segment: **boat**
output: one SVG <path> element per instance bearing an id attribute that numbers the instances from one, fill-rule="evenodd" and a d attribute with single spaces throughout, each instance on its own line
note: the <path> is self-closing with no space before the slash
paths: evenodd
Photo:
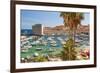
<path id="1" fill-rule="evenodd" d="M 42 50 L 42 48 L 36 48 L 36 50 Z"/>
<path id="2" fill-rule="evenodd" d="M 47 45 L 49 43 L 47 41 L 43 41 L 43 45 Z"/>
<path id="3" fill-rule="evenodd" d="M 47 38 L 48 41 L 51 41 L 54 40 L 50 37 Z"/>
<path id="4" fill-rule="evenodd" d="M 56 38 L 60 41 L 62 41 L 64 40 L 60 37 Z"/>
<path id="5" fill-rule="evenodd" d="M 63 44 L 67 44 L 66 43 L 65 41 L 61 41 L 62 46 Z"/>
<path id="6" fill-rule="evenodd" d="M 28 49 L 33 47 L 30 45 L 26 46 L 28 47 Z"/>
<path id="7" fill-rule="evenodd" d="M 56 43 L 52 43 L 51 46 L 56 47 L 58 45 Z"/>
<path id="8" fill-rule="evenodd" d="M 24 48 L 21 48 L 21 52 L 26 53 L 24 52 L 28 52 L 28 49 Z"/>
<path id="9" fill-rule="evenodd" d="M 49 42 L 52 44 L 55 44 L 57 42 L 53 40 Z"/>
<path id="10" fill-rule="evenodd" d="M 39 56 L 39 55 L 36 51 L 33 55 L 33 57 L 35 57 Z"/>
<path id="11" fill-rule="evenodd" d="M 31 45 L 34 46 L 37 44 L 34 42 L 32 42 Z"/>

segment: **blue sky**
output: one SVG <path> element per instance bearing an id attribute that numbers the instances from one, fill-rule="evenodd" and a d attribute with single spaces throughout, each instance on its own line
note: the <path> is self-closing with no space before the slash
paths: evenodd
<path id="1" fill-rule="evenodd" d="M 45 11 L 41 11 L 27 10 L 21 10 L 21 29 L 32 29 L 32 25 L 37 24 L 42 24 L 44 26 L 49 27 L 53 27 L 58 25 L 62 25 L 63 23 L 63 18 L 60 17 L 60 12 L 55 12 Z M 83 19 L 81 23 L 84 24 L 89 24 L 90 18 L 90 17 L 89 13 L 84 13 L 84 21 Z"/>

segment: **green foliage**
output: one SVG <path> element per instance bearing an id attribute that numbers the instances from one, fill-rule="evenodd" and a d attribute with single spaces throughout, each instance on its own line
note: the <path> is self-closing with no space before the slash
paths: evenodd
<path id="1" fill-rule="evenodd" d="M 77 27 L 81 22 L 82 19 L 84 19 L 83 14 L 83 13 L 78 12 L 80 13 L 76 12 L 78 13 L 74 12 L 61 12 L 60 15 L 60 17 L 63 17 L 64 23 L 64 25 L 70 28 L 71 30 L 77 28 Z"/>
<path id="2" fill-rule="evenodd" d="M 67 43 L 65 45 L 64 43 L 64 48 L 70 48 L 68 47 L 73 48 L 74 45 L 73 44 L 74 42 L 72 38 L 71 38 L 65 42 Z"/>
<path id="3" fill-rule="evenodd" d="M 74 43 L 73 39 L 70 38 L 67 42 L 66 40 L 66 44 L 64 44 L 62 54 L 62 56 L 61 56 L 63 60 L 76 60 L 76 51 L 73 44 Z"/>
<path id="4" fill-rule="evenodd" d="M 45 59 L 45 57 L 40 55 L 40 56 L 34 58 L 33 61 L 36 62 L 43 62 L 48 61 L 46 57 Z"/>
<path id="5" fill-rule="evenodd" d="M 69 30 L 68 34 L 69 32 L 69 37 L 73 37 L 74 42 L 75 41 L 75 37 L 76 31 L 78 27 L 78 25 L 82 24 L 81 23 L 81 20 L 84 19 L 83 13 L 79 12 L 61 12 L 60 15 L 61 18 L 62 16 L 63 20 L 65 27 L 67 27 Z"/>
<path id="6" fill-rule="evenodd" d="M 76 58 L 76 54 L 77 54 L 74 47 L 75 45 L 75 37 L 76 31 L 78 27 L 78 25 L 82 24 L 81 23 L 81 20 L 84 19 L 83 14 L 84 13 L 76 12 L 61 12 L 60 17 L 62 17 L 64 22 L 65 27 L 69 28 L 69 33 L 68 31 L 69 35 L 69 40 L 65 42 L 67 43 L 65 44 L 64 44 L 62 53 L 62 57 L 60 57 L 64 60 L 75 60 Z"/>

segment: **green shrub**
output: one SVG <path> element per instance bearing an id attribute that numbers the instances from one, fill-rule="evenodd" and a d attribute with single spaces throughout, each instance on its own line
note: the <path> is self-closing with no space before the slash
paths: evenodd
<path id="1" fill-rule="evenodd" d="M 39 56 L 34 58 L 33 61 L 36 62 L 44 62 L 49 60 L 43 56 L 39 55 Z"/>

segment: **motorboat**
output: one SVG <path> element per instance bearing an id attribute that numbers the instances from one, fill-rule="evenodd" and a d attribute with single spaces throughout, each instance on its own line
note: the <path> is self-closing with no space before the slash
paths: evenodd
<path id="1" fill-rule="evenodd" d="M 62 46 L 63 44 L 67 44 L 66 43 L 65 41 L 61 41 Z"/>
<path id="2" fill-rule="evenodd" d="M 42 48 L 36 48 L 36 50 L 42 50 Z"/>
<path id="3" fill-rule="evenodd" d="M 39 55 L 36 51 L 33 55 L 33 57 L 35 57 L 39 56 Z"/>
<path id="4" fill-rule="evenodd" d="M 54 40 L 50 37 L 47 38 L 48 41 L 51 41 Z"/>
<path id="5" fill-rule="evenodd" d="M 58 45 L 55 43 L 51 43 L 51 46 L 56 47 Z"/>
<path id="6" fill-rule="evenodd" d="M 34 42 L 32 42 L 31 45 L 34 46 L 37 44 Z"/>
<path id="7" fill-rule="evenodd" d="M 49 42 L 52 44 L 55 44 L 57 42 L 53 40 Z"/>
<path id="8" fill-rule="evenodd" d="M 28 49 L 24 48 L 21 48 L 21 52 L 26 53 L 24 52 L 28 52 Z"/>

